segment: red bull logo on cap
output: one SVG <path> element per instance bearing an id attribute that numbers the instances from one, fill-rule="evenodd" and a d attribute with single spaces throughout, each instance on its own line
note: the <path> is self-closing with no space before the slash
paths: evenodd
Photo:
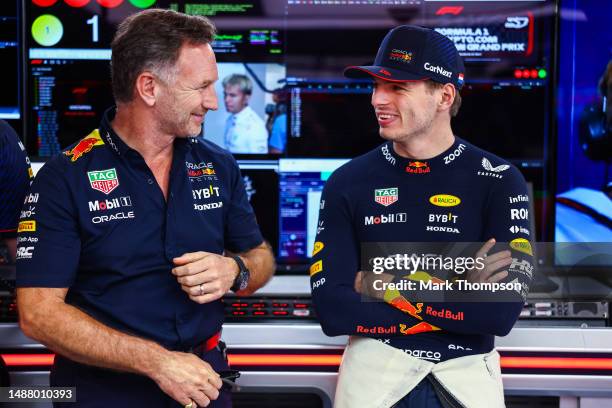
<path id="1" fill-rule="evenodd" d="M 71 163 L 76 161 L 85 154 L 90 152 L 94 146 L 105 145 L 101 138 L 98 129 L 96 129 L 87 136 L 81 140 L 70 150 L 64 152 L 65 155 L 71 158 Z"/>
<path id="2" fill-rule="evenodd" d="M 405 63 L 410 63 L 412 60 L 413 54 L 412 52 L 404 51 L 406 50 L 392 49 L 389 55 L 389 59 L 393 61 L 397 61 Z"/>

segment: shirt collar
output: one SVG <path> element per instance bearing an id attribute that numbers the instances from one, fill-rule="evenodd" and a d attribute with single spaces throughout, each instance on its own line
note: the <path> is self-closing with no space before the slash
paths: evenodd
<path id="1" fill-rule="evenodd" d="M 105 142 L 117 155 L 122 156 L 131 148 L 116 134 L 111 125 L 111 123 L 115 116 L 116 112 L 116 107 L 112 106 L 114 107 L 109 108 L 104 112 L 103 117 L 100 124 L 100 135 Z"/>
<path id="2" fill-rule="evenodd" d="M 112 128 L 111 123 L 115 116 L 116 112 L 116 107 L 114 106 L 105 111 L 102 118 L 99 129 L 101 137 L 114 153 L 120 156 L 125 156 L 127 151 L 132 150 L 116 133 Z M 181 138 L 175 138 L 174 143 L 175 148 L 178 146 L 184 147 L 189 150 L 191 149 L 193 144 L 197 144 L 198 142 L 197 137 Z"/>
<path id="3" fill-rule="evenodd" d="M 239 112 L 233 115 L 237 119 L 241 117 L 247 117 L 249 114 L 250 106 L 247 105 Z"/>
<path id="4" fill-rule="evenodd" d="M 396 153 L 393 147 L 393 142 L 389 141 L 380 146 L 381 153 L 385 161 L 402 172 L 402 173 L 418 175 L 425 174 L 438 171 L 446 165 L 444 158 L 456 150 L 463 141 L 459 138 L 455 136 L 455 140 L 453 145 L 435 157 L 428 159 L 420 159 L 406 158 L 401 156 Z"/>

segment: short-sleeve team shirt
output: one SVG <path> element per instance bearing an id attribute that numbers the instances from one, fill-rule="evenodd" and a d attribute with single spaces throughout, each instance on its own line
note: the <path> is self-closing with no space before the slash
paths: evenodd
<path id="1" fill-rule="evenodd" d="M 235 252 L 242 252 L 255 247 L 263 242 L 252 208 L 247 199 L 239 169 L 231 154 L 206 141 L 190 138 L 175 139 L 167 201 L 141 154 L 126 145 L 115 133 L 110 124 L 115 110 L 109 109 L 97 129 L 43 166 L 34 181 L 26 202 L 35 209 L 31 216 L 21 217 L 19 224 L 19 255 L 17 262 L 17 286 L 69 288 L 66 301 L 112 328 L 153 340 L 171 349 L 184 349 L 199 343 L 220 330 L 223 319 L 223 307 L 220 300 L 205 304 L 198 304 L 188 298 L 171 272 L 173 265 L 172 259 L 186 253 L 200 251 L 222 254 L 225 249 Z"/>
<path id="2" fill-rule="evenodd" d="M 19 215 L 22 207 L 24 198 L 26 194 L 33 175 L 29 160 L 24 147 L 15 131 L 4 121 L 0 120 L 0 238 L 12 238 L 16 236 Z"/>

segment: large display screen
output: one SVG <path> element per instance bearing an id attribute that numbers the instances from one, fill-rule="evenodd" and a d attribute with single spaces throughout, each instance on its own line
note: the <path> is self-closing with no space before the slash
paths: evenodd
<path id="1" fill-rule="evenodd" d="M 20 104 L 21 69 L 20 54 L 21 50 L 20 41 L 20 13 L 19 6 L 20 2 L 16 0 L 7 0 L 0 3 L 0 59 L 5 80 L 0 93 L 0 119 L 9 120 L 13 126 L 21 117 Z M 14 126 L 16 129 L 20 130 L 22 126 Z"/>
<path id="2" fill-rule="evenodd" d="M 220 108 L 207 114 L 201 136 L 233 152 L 239 160 L 350 159 L 371 150 L 382 142 L 370 100 L 372 89 L 370 80 L 348 80 L 341 75 L 346 66 L 370 64 L 386 31 L 400 24 L 415 24 L 433 28 L 453 39 L 466 64 L 462 109 L 452 123 L 456 135 L 515 163 L 534 187 L 537 239 L 550 238 L 547 220 L 552 216 L 543 200 L 547 197 L 547 166 L 550 162 L 555 70 L 555 23 L 557 2 L 551 0 L 517 1 L 420 1 L 416 0 L 335 2 L 291 0 L 257 1 L 156 1 L 152 0 L 78 1 L 27 0 L 24 13 L 27 92 L 25 126 L 29 155 L 45 158 L 56 154 L 97 127 L 103 111 L 113 104 L 109 72 L 110 43 L 118 23 L 131 14 L 149 7 L 162 7 L 211 18 L 219 30 L 213 45 L 218 63 L 219 81 L 215 84 Z M 256 210 L 261 225 L 271 217 L 270 209 L 276 208 L 275 223 L 266 236 L 278 249 L 278 264 L 307 264 L 315 212 L 290 209 L 287 203 L 313 208 L 309 203 L 325 183 L 324 173 L 298 170 L 277 173 L 269 169 L 244 169 L 258 192 Z M 311 187 L 305 199 L 299 187 L 303 181 Z M 247 83 L 250 90 L 246 99 L 239 84 Z M 266 190 L 274 185 L 276 195 Z"/>
<path id="3" fill-rule="evenodd" d="M 268 28 L 263 24 L 252 25 L 248 22 L 228 25 L 223 19 L 240 19 L 261 14 L 263 6 L 257 1 L 212 3 L 206 2 L 136 0 L 130 1 L 54 1 L 32 0 L 26 3 L 25 12 L 28 91 L 27 147 L 30 155 L 44 158 L 59 153 L 62 149 L 83 137 L 98 125 L 104 110 L 114 104 L 110 80 L 110 44 L 118 23 L 131 14 L 150 7 L 168 8 L 194 15 L 203 15 L 216 19 L 218 32 L 212 45 L 218 62 L 220 81 L 216 84 L 219 101 L 219 110 L 207 116 L 207 125 L 203 129 L 204 136 L 237 154 L 268 154 L 268 141 L 279 114 L 273 95 L 280 87 L 286 75 L 283 63 L 283 32 L 276 27 Z M 228 143 L 230 116 L 241 112 L 227 112 L 223 80 L 233 74 L 246 76 L 252 90 L 248 103 L 249 119 L 257 130 L 258 143 Z M 253 138 L 250 133 L 235 138 Z"/>
<path id="4" fill-rule="evenodd" d="M 552 81 L 554 67 L 555 5 L 553 1 L 490 1 L 354 2 L 349 7 L 335 2 L 290 1 L 287 10 L 286 57 L 290 102 L 288 154 L 298 156 L 330 155 L 337 157 L 352 157 L 365 152 L 380 142 L 376 121 L 369 100 L 371 80 L 346 80 L 341 74 L 348 65 L 371 65 L 381 41 L 389 29 L 403 23 L 415 24 L 432 28 L 452 39 L 464 59 L 466 67 L 463 105 L 453 123 L 455 133 L 480 147 L 512 161 L 521 167 L 542 166 L 546 160 L 545 146 L 550 135 L 552 93 L 555 87 Z M 310 22 L 306 20 L 311 14 L 318 17 Z"/>
<path id="5" fill-rule="evenodd" d="M 279 159 L 279 249 L 277 258 L 280 264 L 298 266 L 308 264 L 318 230 L 325 227 L 318 222 L 321 201 L 321 194 L 326 181 L 337 168 L 346 163 L 348 159 Z"/>
<path id="6" fill-rule="evenodd" d="M 612 12 L 612 4 L 577 0 L 570 4 L 576 8 L 574 13 L 562 13 L 560 28 L 559 100 L 557 138 L 555 213 L 555 240 L 558 244 L 555 261 L 558 266 L 577 267 L 576 270 L 583 271 L 585 267 L 605 266 L 608 272 L 612 261 L 612 174 L 610 170 L 612 158 L 612 116 L 609 110 L 612 85 L 612 59 L 610 53 L 601 50 L 601 44 L 612 44 L 612 33 L 609 28 L 609 17 Z"/>

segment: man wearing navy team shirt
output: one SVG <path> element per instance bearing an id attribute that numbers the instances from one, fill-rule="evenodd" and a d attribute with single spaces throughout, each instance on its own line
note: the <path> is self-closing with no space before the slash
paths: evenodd
<path id="1" fill-rule="evenodd" d="M 338 408 L 360 406 L 408 408 L 471 406 L 503 407 L 504 403 L 498 354 L 494 351 L 494 336 L 504 336 L 510 331 L 521 311 L 533 272 L 533 263 L 526 183 L 518 170 L 508 162 L 453 135 L 450 122 L 462 103 L 458 92 L 464 84 L 464 64 L 451 40 L 432 30 L 414 26 L 400 26 L 390 31 L 382 42 L 373 65 L 346 68 L 345 76 L 373 79 L 372 104 L 384 143 L 380 147 L 353 160 L 334 172 L 323 189 L 319 223 L 322 227 L 317 237 L 310 271 L 314 304 L 323 329 L 327 335 L 352 335 L 341 365 L 335 403 Z M 383 302 L 365 302 L 360 294 L 364 289 L 355 278 L 360 267 L 362 243 L 393 242 L 433 243 L 462 242 L 485 243 L 475 257 L 483 257 L 485 267 L 468 274 L 470 281 L 506 284 L 509 289 L 498 302 L 429 302 L 414 297 L 409 290 L 385 290 Z M 422 271 L 411 279 L 436 279 Z"/>
<path id="2" fill-rule="evenodd" d="M 246 195 L 238 166 L 231 154 L 206 141 L 196 139 L 207 111 L 218 109 L 214 83 L 219 78 L 211 43 L 216 30 L 208 19 L 167 10 L 149 9 L 131 16 L 121 23 L 112 43 L 112 84 L 117 107 L 108 110 L 96 130 L 45 164 L 33 183 L 31 194 L 36 203 L 36 214 L 22 217 L 19 228 L 27 250 L 16 264 L 20 321 L 23 331 L 57 353 L 50 378 L 52 386 L 76 387 L 76 402 L 55 403 L 55 407 L 231 407 L 230 394 L 223 386 L 219 372 L 229 368 L 218 345 L 224 314 L 220 298 L 229 290 L 248 295 L 264 284 L 274 271 L 274 261 L 268 245 L 264 243 Z"/>
<path id="3" fill-rule="evenodd" d="M 17 243 L 16 238 L 19 213 L 28 189 L 30 181 L 33 175 L 29 159 L 17 134 L 7 122 L 0 120 L 0 235 L 8 249 L 10 262 L 15 259 Z"/>

